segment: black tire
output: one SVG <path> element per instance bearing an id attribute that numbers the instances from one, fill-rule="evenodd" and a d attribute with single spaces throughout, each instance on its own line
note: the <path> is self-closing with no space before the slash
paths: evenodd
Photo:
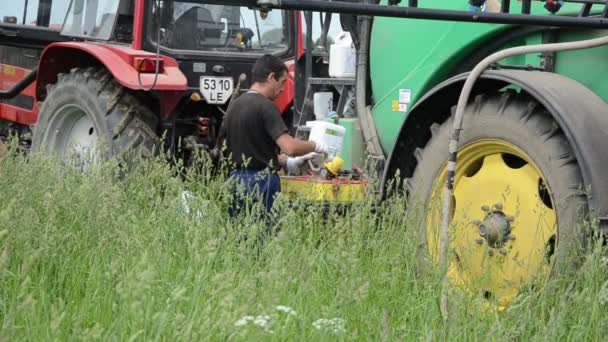
<path id="1" fill-rule="evenodd" d="M 473 102 L 467 106 L 464 115 L 463 129 L 460 135 L 460 146 L 491 139 L 503 141 L 516 146 L 527 154 L 536 165 L 545 181 L 550 193 L 551 206 L 557 217 L 557 236 L 555 236 L 551 258 L 547 258 L 551 265 L 552 274 L 564 268 L 558 266 L 572 266 L 571 256 L 579 250 L 582 235 L 577 228 L 586 207 L 586 198 L 581 191 L 582 179 L 580 170 L 566 137 L 547 111 L 535 100 L 527 96 L 509 91 L 490 95 L 478 95 Z M 428 203 L 440 172 L 445 166 L 447 155 L 447 148 L 453 122 L 453 117 L 441 124 L 435 124 L 431 127 L 432 137 L 424 148 L 415 150 L 418 163 L 412 178 L 408 182 L 411 208 L 420 208 L 420 204 L 424 204 L 426 213 L 430 210 Z M 419 230 L 419 249 L 418 268 L 421 273 L 433 268 L 435 263 L 431 261 L 427 239 L 427 214 Z M 466 208 L 467 211 L 480 210 L 480 208 Z M 456 205 L 456 210 L 464 210 Z"/>
<path id="2" fill-rule="evenodd" d="M 95 135 L 98 140 L 97 148 L 104 159 L 139 156 L 148 157 L 154 155 L 159 147 L 159 139 L 156 133 L 159 118 L 130 92 L 118 83 L 108 71 L 102 68 L 75 68 L 66 74 L 59 74 L 57 83 L 47 86 L 47 97 L 40 105 L 39 117 L 33 131 L 32 150 L 51 154 L 63 159 L 67 157 L 67 151 L 70 138 L 66 138 L 79 122 L 87 124 L 82 126 L 89 131 L 83 134 Z"/>

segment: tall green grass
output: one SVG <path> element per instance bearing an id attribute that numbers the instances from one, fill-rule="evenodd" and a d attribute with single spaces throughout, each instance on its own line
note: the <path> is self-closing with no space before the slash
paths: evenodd
<path id="1" fill-rule="evenodd" d="M 0 162 L 0 340 L 280 340 L 384 340 L 606 340 L 608 333 L 608 260 L 605 250 L 593 245 L 582 266 L 573 277 L 554 279 L 543 291 L 524 293 L 508 311 L 499 313 L 481 309 L 462 298 L 447 321 L 442 317 L 439 307 L 441 277 L 419 279 L 415 272 L 416 240 L 413 224 L 405 214 L 405 200 L 395 196 L 377 206 L 370 202 L 341 214 L 322 208 L 278 201 L 269 224 L 257 218 L 258 206 L 230 221 L 227 213 L 231 194 L 226 176 L 212 174 L 207 164 L 178 177 L 175 167 L 158 160 L 147 163 L 121 179 L 117 166 L 111 163 L 85 171 L 38 157 L 27 158 L 11 153 Z M 181 193 L 185 190 L 192 191 L 188 213 L 183 210 Z M 264 237 L 267 228 L 273 232 Z"/>

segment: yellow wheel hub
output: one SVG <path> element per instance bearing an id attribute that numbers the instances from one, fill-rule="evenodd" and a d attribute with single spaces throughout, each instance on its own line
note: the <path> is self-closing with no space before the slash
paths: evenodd
<path id="1" fill-rule="evenodd" d="M 508 306 L 517 295 L 522 286 L 545 281 L 550 272 L 549 257 L 556 239 L 557 221 L 550 194 L 539 169 L 529 156 L 517 147 L 504 141 L 494 140 L 480 140 L 465 146 L 458 152 L 458 166 L 454 186 L 454 209 L 451 222 L 448 277 L 452 285 L 464 288 L 472 293 L 478 293 L 500 307 Z M 438 261 L 439 231 L 441 219 L 441 207 L 446 171 L 444 166 L 434 187 L 427 216 L 427 239 L 429 251 L 433 260 Z"/>

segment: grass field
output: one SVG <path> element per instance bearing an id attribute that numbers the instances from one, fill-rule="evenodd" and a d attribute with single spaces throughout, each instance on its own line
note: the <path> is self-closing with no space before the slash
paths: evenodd
<path id="1" fill-rule="evenodd" d="M 117 183 L 115 166 L 109 165 L 82 173 L 74 168 L 61 167 L 49 160 L 27 159 L 9 154 L 0 163 L 0 340 L 119 340 L 132 341 L 165 340 L 295 340 L 454 341 L 497 340 L 605 340 L 608 335 L 608 258 L 605 250 L 594 246 L 575 275 L 555 279 L 541 291 L 526 293 L 504 313 L 484 310 L 458 295 L 449 319 L 444 320 L 438 307 L 442 277 L 420 279 L 415 273 L 416 238 L 402 198 L 394 197 L 375 208 L 370 202 L 343 215 L 330 214 L 324 219 L 319 207 L 289 207 L 280 200 L 272 220 L 273 235 L 260 244 L 255 236 L 266 227 L 250 213 L 231 221 L 226 213 L 229 201 L 228 181 L 203 171 L 179 179 L 168 165 L 158 162 L 151 163 Z M 185 190 L 192 190 L 191 213 L 184 213 L 180 195 Z"/>

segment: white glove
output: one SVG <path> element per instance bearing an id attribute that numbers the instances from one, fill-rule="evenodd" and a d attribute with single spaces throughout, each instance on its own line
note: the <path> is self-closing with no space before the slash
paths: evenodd
<path id="1" fill-rule="evenodd" d="M 305 155 L 300 156 L 296 157 L 288 157 L 286 161 L 286 169 L 289 175 L 290 174 L 295 175 L 299 175 L 301 172 L 302 167 L 306 164 L 306 162 L 314 158 L 317 154 L 316 152 L 312 152 Z"/>
<path id="2" fill-rule="evenodd" d="M 328 146 L 326 144 L 320 143 L 315 141 L 315 148 L 314 152 L 319 153 L 321 153 L 328 154 L 329 152 Z"/>

